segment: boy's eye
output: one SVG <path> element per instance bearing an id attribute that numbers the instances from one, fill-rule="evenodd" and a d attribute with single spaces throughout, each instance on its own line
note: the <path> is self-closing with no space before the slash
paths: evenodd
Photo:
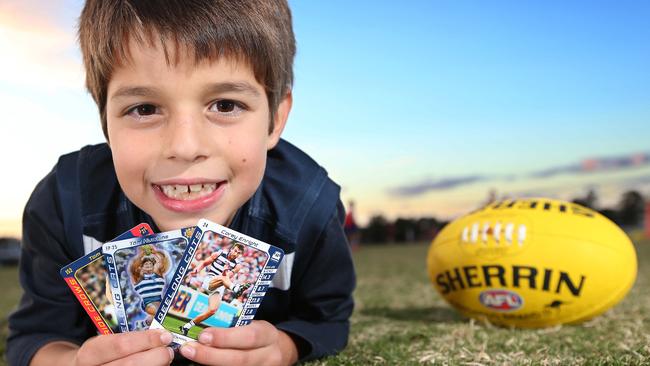
<path id="1" fill-rule="evenodd" d="M 220 112 L 231 112 L 235 109 L 236 105 L 234 101 L 228 100 L 220 100 L 215 103 L 215 108 Z"/>
<path id="2" fill-rule="evenodd" d="M 141 104 L 130 109 L 127 113 L 128 114 L 133 114 L 138 117 L 143 116 L 149 116 L 157 113 L 157 106 L 150 104 Z"/>
<path id="3" fill-rule="evenodd" d="M 226 99 L 218 100 L 213 103 L 208 109 L 212 112 L 216 112 L 223 115 L 234 116 L 239 115 L 246 108 L 242 104 L 234 100 Z"/>

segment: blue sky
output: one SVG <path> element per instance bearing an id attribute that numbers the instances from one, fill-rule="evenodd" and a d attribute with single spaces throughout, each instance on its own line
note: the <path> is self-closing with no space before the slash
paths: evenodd
<path id="1" fill-rule="evenodd" d="M 291 1 L 298 50 L 295 67 L 294 107 L 284 136 L 316 158 L 343 188 L 343 199 L 355 199 L 361 221 L 378 212 L 390 217 L 430 215 L 450 218 L 474 208 L 494 188 L 500 196 L 539 195 L 568 198 L 596 188 L 603 205 L 614 203 L 623 189 L 638 189 L 647 194 L 650 190 L 650 162 L 641 159 L 639 164 L 584 172 L 579 169 L 547 178 L 531 178 L 531 173 L 580 163 L 590 158 L 627 156 L 650 153 L 650 26 L 650 2 L 644 1 L 386 1 Z M 13 177 L 0 183 L 0 221 L 16 219 L 35 183 L 50 170 L 59 154 L 102 140 L 95 106 L 83 88 L 83 71 L 75 39 L 75 21 L 82 5 L 81 1 L 12 1 L 0 3 L 0 109 L 4 111 L 0 141 L 2 163 Z M 394 192 L 419 186 L 430 187 L 415 195 L 401 196 Z M 447 182 L 468 182 L 441 189 Z"/>
<path id="2" fill-rule="evenodd" d="M 333 1 L 318 7 L 311 2 L 292 2 L 299 49 L 296 67 L 296 104 L 286 136 L 306 142 L 343 184 L 345 196 L 358 199 L 357 207 L 368 207 L 366 213 L 454 215 L 467 210 L 485 197 L 491 187 L 505 195 L 534 194 L 568 198 L 592 188 L 601 189 L 605 203 L 616 198 L 619 189 L 628 189 L 631 176 L 649 174 L 645 168 L 613 170 L 599 174 L 569 174 L 541 180 L 521 179 L 532 172 L 578 163 L 588 158 L 626 155 L 650 150 L 650 67 L 650 55 L 648 18 L 650 14 L 650 2 L 478 1 L 362 2 Z M 518 180 L 485 180 L 452 190 L 430 191 L 409 199 L 389 194 L 397 188 L 475 176 L 520 176 Z"/>

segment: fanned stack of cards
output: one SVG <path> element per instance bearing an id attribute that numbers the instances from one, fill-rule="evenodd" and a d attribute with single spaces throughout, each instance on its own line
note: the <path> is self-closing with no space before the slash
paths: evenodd
<path id="1" fill-rule="evenodd" d="M 154 235 L 148 224 L 141 224 L 126 232 L 92 252 L 62 268 L 60 273 L 94 323 L 101 334 L 107 334 L 154 328 L 165 328 L 174 334 L 174 343 L 180 345 L 192 339 L 196 340 L 201 330 L 209 326 L 228 327 L 244 325 L 251 322 L 284 255 L 281 249 L 204 219 L 195 226 Z"/>

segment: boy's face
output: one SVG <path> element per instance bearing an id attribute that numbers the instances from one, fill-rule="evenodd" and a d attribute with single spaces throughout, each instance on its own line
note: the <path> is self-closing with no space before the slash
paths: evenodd
<path id="1" fill-rule="evenodd" d="M 195 65 L 190 53 L 181 52 L 180 61 L 175 65 L 168 65 L 161 47 L 148 47 L 132 43 L 130 49 L 130 61 L 115 69 L 108 86 L 107 105 L 107 123 L 109 140 L 116 172 L 121 187 L 131 201 L 151 216 L 160 229 L 166 231 L 194 225 L 201 218 L 207 218 L 219 224 L 227 225 L 238 208 L 250 198 L 260 184 L 266 164 L 266 151 L 277 144 L 291 106 L 291 94 L 282 101 L 274 117 L 274 129 L 269 133 L 270 113 L 264 87 L 256 81 L 250 66 L 224 58 L 211 62 L 205 61 Z"/>

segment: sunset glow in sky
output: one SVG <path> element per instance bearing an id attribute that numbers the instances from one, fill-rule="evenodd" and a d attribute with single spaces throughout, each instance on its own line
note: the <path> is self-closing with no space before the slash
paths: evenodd
<path id="1" fill-rule="evenodd" d="M 408 1 L 291 1 L 298 47 L 295 65 L 294 105 L 284 137 L 313 156 L 343 188 L 343 200 L 355 199 L 358 218 L 363 223 L 372 215 L 451 218 L 477 207 L 493 188 L 499 197 L 542 196 L 570 199 L 595 188 L 602 205 L 615 205 L 622 190 L 635 189 L 650 195 L 650 10 L 650 2 L 638 1 Z M 4 173 L 0 185 L 0 234 L 17 234 L 21 211 L 36 183 L 51 169 L 60 155 L 103 140 L 95 105 L 84 88 L 84 75 L 76 39 L 76 19 L 82 6 L 82 1 L 0 1 L 0 153 Z"/>

